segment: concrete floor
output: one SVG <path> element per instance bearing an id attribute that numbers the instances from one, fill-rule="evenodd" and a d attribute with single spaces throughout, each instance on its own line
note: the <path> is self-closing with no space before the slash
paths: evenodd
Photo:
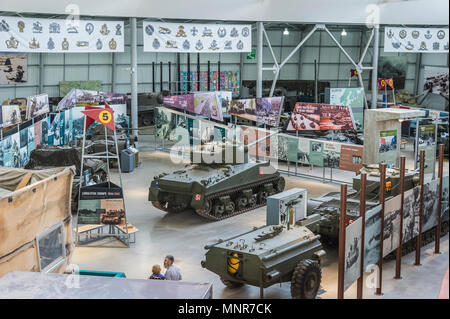
<path id="1" fill-rule="evenodd" d="M 82 269 L 125 272 L 128 278 L 144 279 L 148 277 L 154 264 L 162 265 L 165 255 L 170 254 L 174 255 L 176 264 L 182 271 L 183 280 L 197 282 L 213 282 L 213 298 L 259 298 L 259 288 L 250 286 L 234 289 L 228 289 L 222 284 L 217 275 L 201 267 L 200 262 L 203 258 L 205 251 L 203 247 L 210 242 L 250 230 L 253 226 L 261 226 L 265 224 L 265 207 L 219 222 L 209 222 L 189 210 L 178 214 L 168 214 L 153 207 L 147 199 L 149 185 L 155 175 L 179 169 L 180 165 L 173 164 L 167 153 L 151 152 L 150 139 L 142 136 L 139 147 L 141 151 L 140 156 L 141 165 L 131 173 L 122 174 L 128 221 L 140 229 L 136 236 L 136 243 L 129 248 L 89 247 L 76 247 L 71 261 Z M 449 242 L 448 235 L 442 239 L 441 250 L 443 254 L 433 255 L 431 244 L 422 249 L 422 266 L 418 267 L 412 266 L 414 254 L 403 257 L 403 280 L 392 280 L 395 262 L 384 263 L 383 298 L 436 298 L 442 279 L 449 264 Z M 319 298 L 337 298 L 337 251 L 333 248 L 326 247 L 327 254 L 323 266 L 322 288 L 319 293 Z M 286 176 L 286 188 L 298 187 L 308 189 L 308 197 L 315 197 L 331 191 L 339 191 L 339 185 Z M 265 289 L 265 298 L 290 298 L 290 285 L 286 283 Z M 356 283 L 346 291 L 346 298 L 356 298 Z M 364 298 L 382 298 L 374 295 L 374 289 L 365 287 Z M 113 181 L 118 182 L 118 174 L 113 174 Z M 351 172 L 345 178 L 351 179 Z"/>

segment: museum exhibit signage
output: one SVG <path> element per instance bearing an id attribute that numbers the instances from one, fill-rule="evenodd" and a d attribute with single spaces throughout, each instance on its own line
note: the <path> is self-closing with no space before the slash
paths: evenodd
<path id="1" fill-rule="evenodd" d="M 438 28 L 392 27 L 386 26 L 385 29 L 384 48 L 384 52 L 395 52 L 418 53 L 449 53 L 449 38 L 448 34 L 449 30 L 448 28 Z"/>
<path id="2" fill-rule="evenodd" d="M 122 189 L 118 186 L 109 182 L 89 186 L 85 186 L 81 188 L 78 210 L 78 224 L 109 225 L 126 225 L 126 220 Z"/>
<path id="3" fill-rule="evenodd" d="M 143 21 L 143 40 L 145 52 L 180 52 L 213 53 L 240 52 L 251 52 L 252 46 L 252 29 L 250 24 L 245 25 L 231 24 L 204 24 L 182 23 L 170 23 Z"/>
<path id="4" fill-rule="evenodd" d="M 286 129 L 289 131 L 296 130 L 345 130 L 349 129 L 351 130 L 355 129 L 353 114 L 350 107 L 346 106 L 322 104 L 302 103 L 296 103 Z"/>
<path id="5" fill-rule="evenodd" d="M 0 51 L 7 52 L 45 52 L 49 53 L 102 52 L 124 52 L 124 21 L 73 20 L 67 19 L 56 19 L 34 18 L 12 17 L 0 16 Z"/>

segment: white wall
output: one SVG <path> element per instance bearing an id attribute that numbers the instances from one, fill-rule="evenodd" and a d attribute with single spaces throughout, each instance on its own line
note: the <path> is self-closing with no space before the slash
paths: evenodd
<path id="1" fill-rule="evenodd" d="M 289 60 L 280 73 L 280 80 L 314 80 L 314 60 L 320 61 L 319 70 L 319 80 L 330 81 L 332 87 L 347 87 L 350 71 L 354 67 L 324 31 L 318 31 L 306 42 L 304 47 Z M 85 54 L 81 53 L 55 54 L 45 53 L 41 55 L 43 59 L 43 91 L 52 96 L 59 96 L 59 81 L 94 80 L 102 80 L 104 91 L 111 91 L 113 69 L 112 65 L 113 57 L 111 53 L 99 53 Z M 159 64 L 162 60 L 164 65 L 163 69 L 164 89 L 168 89 L 168 81 L 167 63 L 172 61 L 172 81 L 176 81 L 176 54 L 170 53 L 153 53 L 143 52 L 142 39 L 142 20 L 138 24 L 138 92 L 152 92 L 151 63 L 155 62 L 156 91 L 159 91 Z M 8 98 L 25 97 L 39 93 L 40 61 L 40 54 L 29 53 L 28 58 L 28 82 L 11 86 L 0 86 L 0 102 Z M 126 93 L 131 92 L 129 71 L 130 57 L 130 33 L 128 25 L 125 29 L 125 53 L 115 53 L 115 73 L 115 92 Z M 349 28 L 345 37 L 340 36 L 341 28 L 331 31 L 353 59 L 357 62 L 371 33 L 367 30 L 363 32 Z M 268 34 L 279 63 L 281 57 L 285 58 L 308 31 L 301 32 L 291 30 L 288 36 L 283 35 L 281 30 L 267 30 Z M 211 60 L 211 71 L 217 70 L 217 63 L 220 58 L 222 71 L 239 71 L 241 58 L 240 53 L 228 53 L 224 54 L 201 54 L 201 71 L 207 71 L 207 61 Z M 448 54 L 422 54 L 422 62 L 420 67 L 418 88 L 422 87 L 423 65 L 448 66 Z M 408 68 L 406 78 L 406 89 L 411 92 L 416 92 L 415 78 L 417 63 L 417 54 L 411 53 L 405 53 L 408 57 Z M 256 80 L 256 60 L 247 60 L 243 54 L 242 80 Z M 263 51 L 264 57 L 264 66 L 269 67 L 274 64 L 269 50 L 266 46 Z M 197 54 L 191 54 L 191 71 L 195 71 L 197 66 Z M 181 70 L 186 70 L 187 54 L 181 54 Z M 380 55 L 388 55 L 393 53 L 384 53 L 382 48 L 384 36 L 381 29 L 380 36 Z M 370 65 L 372 57 L 372 48 L 370 48 L 365 60 L 365 65 Z M 273 79 L 273 73 L 265 71 L 263 75 L 264 79 L 269 80 Z M 367 89 L 370 72 L 364 71 L 363 76 Z M 253 31 L 253 45 L 256 49 L 256 32 Z M 354 78 L 350 86 L 360 86 Z M 365 35 L 361 43 L 361 34 Z"/>
<path id="2" fill-rule="evenodd" d="M 222 1 L 200 0 L 167 0 L 163 2 L 156 0 L 129 0 L 125 1 L 85 0 L 61 0 L 57 1 L 43 0 L 17 0 L 13 1 L 1 1 L 0 10 L 4 11 L 52 14 L 68 14 L 73 5 L 77 5 L 80 15 L 126 17 L 159 18 L 166 19 L 196 19 L 211 20 L 280 22 L 311 23 L 351 23 L 363 24 L 372 19 L 379 12 L 379 24 L 448 24 L 449 1 L 445 0 L 338 0 L 232 0 Z M 373 5 L 378 4 L 378 8 L 375 12 Z"/>

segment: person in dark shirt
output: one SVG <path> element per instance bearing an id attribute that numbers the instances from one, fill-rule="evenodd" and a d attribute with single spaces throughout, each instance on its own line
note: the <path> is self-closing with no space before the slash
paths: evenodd
<path id="1" fill-rule="evenodd" d="M 152 268 L 152 274 L 149 278 L 149 279 L 164 280 L 166 279 L 165 276 L 160 273 L 161 272 L 161 268 L 160 265 L 154 265 Z"/>

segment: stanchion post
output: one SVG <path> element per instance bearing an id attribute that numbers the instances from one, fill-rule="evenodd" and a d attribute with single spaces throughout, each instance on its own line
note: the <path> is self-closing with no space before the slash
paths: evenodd
<path id="1" fill-rule="evenodd" d="M 360 218 L 362 218 L 361 223 L 361 251 L 360 272 L 360 276 L 357 282 L 357 299 L 363 299 L 363 286 L 364 264 L 364 255 L 365 245 L 364 247 L 365 239 L 365 224 L 366 202 L 366 173 L 362 173 L 361 176 L 360 200 Z"/>
<path id="2" fill-rule="evenodd" d="M 399 241 L 399 245 L 396 251 L 396 262 L 395 275 L 394 279 L 401 279 L 401 263 L 402 253 L 403 231 L 404 208 L 404 191 L 405 167 L 405 163 L 406 159 L 405 156 L 401 156 L 400 161 L 400 193 L 401 197 L 400 210 L 400 220 Z"/>
<path id="3" fill-rule="evenodd" d="M 416 247 L 415 264 L 413 265 L 420 266 L 420 261 L 421 246 L 422 232 L 423 215 L 424 197 L 424 176 L 425 154 L 425 150 L 420 150 L 420 173 L 419 171 L 420 177 L 420 195 L 419 218 L 418 236 L 416 238 Z"/>
<path id="4" fill-rule="evenodd" d="M 439 164 L 438 168 L 439 188 L 438 210 L 437 221 L 437 225 L 435 231 L 435 252 L 436 254 L 440 254 L 440 242 L 441 224 L 442 202 L 443 177 L 443 172 L 444 150 L 444 144 L 439 144 Z"/>
<path id="5" fill-rule="evenodd" d="M 386 164 L 382 163 L 379 167 L 380 173 L 380 193 L 379 198 L 381 206 L 380 219 L 381 219 L 380 236 L 380 248 L 378 264 L 378 286 L 376 290 L 376 295 L 382 295 L 382 282 L 383 260 L 383 249 L 384 227 L 385 203 L 386 176 Z"/>
<path id="6" fill-rule="evenodd" d="M 344 282 L 345 260 L 345 245 L 346 211 L 347 187 L 346 183 L 341 185 L 340 204 L 340 208 L 339 231 L 339 254 L 338 277 L 338 299 L 344 299 Z"/>

